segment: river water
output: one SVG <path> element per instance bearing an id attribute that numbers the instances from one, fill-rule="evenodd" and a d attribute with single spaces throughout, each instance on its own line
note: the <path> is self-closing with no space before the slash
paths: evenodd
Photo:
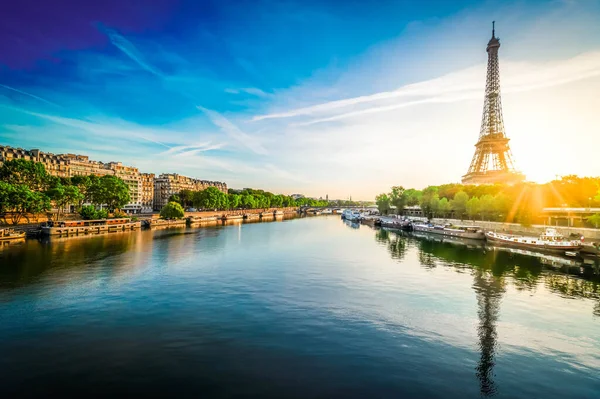
<path id="1" fill-rule="evenodd" d="M 444 242 L 348 224 L 334 216 L 190 229 L 172 229 L 20 243 L 0 248 L 0 397 L 63 393 L 191 396 L 197 397 L 400 398 L 600 398 L 600 283 L 592 268 L 566 267 L 556 272 L 556 260 L 468 245 Z"/>

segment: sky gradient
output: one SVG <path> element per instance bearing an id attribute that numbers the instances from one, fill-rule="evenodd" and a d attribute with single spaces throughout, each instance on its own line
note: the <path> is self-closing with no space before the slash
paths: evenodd
<path id="1" fill-rule="evenodd" d="M 492 2 L 458 1 L 395 1 L 370 3 L 355 1 L 102 1 L 55 0 L 48 2 L 27 0 L 8 4 L 0 17 L 0 144 L 64 153 L 81 153 L 104 162 L 118 160 L 150 173 L 174 172 L 204 179 L 226 181 L 232 188 L 255 187 L 288 194 L 299 192 L 318 197 L 368 199 L 394 185 L 422 188 L 427 185 L 459 181 L 468 168 L 479 132 L 485 80 L 486 46 L 494 19 L 501 42 L 500 63 L 504 118 L 516 164 L 531 180 L 544 181 L 564 174 L 599 175 L 600 124 L 596 123 L 600 100 L 600 0 L 583 0 Z"/>

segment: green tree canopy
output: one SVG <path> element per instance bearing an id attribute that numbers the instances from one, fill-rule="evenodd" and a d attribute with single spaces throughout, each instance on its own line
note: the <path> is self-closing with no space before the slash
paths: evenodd
<path id="1" fill-rule="evenodd" d="M 184 211 L 182 207 L 179 203 L 175 202 L 169 202 L 160 210 L 160 217 L 168 219 L 178 219 L 184 217 Z"/>
<path id="2" fill-rule="evenodd" d="M 383 215 L 387 215 L 391 209 L 390 204 L 390 199 L 388 195 L 384 193 L 377 195 L 376 198 L 376 204 L 380 214 Z"/>
<path id="3" fill-rule="evenodd" d="M 50 177 L 46 171 L 43 163 L 22 159 L 15 159 L 4 162 L 0 169 L 0 180 L 15 186 L 20 185 L 24 186 L 33 191 L 41 191 L 47 188 Z"/>
<path id="4" fill-rule="evenodd" d="M 465 217 L 466 213 L 466 206 L 469 199 L 468 195 L 464 191 L 460 191 L 455 194 L 453 199 L 450 202 L 450 206 L 455 216 L 461 219 L 461 220 Z"/>

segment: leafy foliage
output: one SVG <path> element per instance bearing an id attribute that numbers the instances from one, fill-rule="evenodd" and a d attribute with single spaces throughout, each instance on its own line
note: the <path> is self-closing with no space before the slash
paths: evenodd
<path id="1" fill-rule="evenodd" d="M 184 216 L 184 211 L 182 207 L 179 203 L 175 202 L 171 201 L 173 202 L 168 202 L 161 210 L 160 215 L 162 218 L 171 219 L 176 219 L 183 218 Z"/>
<path id="2" fill-rule="evenodd" d="M 90 205 L 81 207 L 79 213 L 83 220 L 105 219 L 108 218 L 108 210 L 104 209 L 96 209 L 94 206 Z"/>

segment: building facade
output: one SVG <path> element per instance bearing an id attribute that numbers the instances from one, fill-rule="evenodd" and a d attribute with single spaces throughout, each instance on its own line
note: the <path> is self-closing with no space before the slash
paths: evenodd
<path id="1" fill-rule="evenodd" d="M 162 174 L 154 179 L 154 210 L 160 211 L 168 202 L 169 198 L 173 195 L 178 194 L 181 190 L 200 191 L 210 187 L 214 187 L 227 194 L 227 185 L 222 182 L 203 180 L 193 178 L 177 174 Z"/>
<path id="2" fill-rule="evenodd" d="M 141 173 L 140 175 L 142 191 L 141 189 L 141 213 L 152 213 L 153 209 L 154 195 L 154 188 L 155 174 L 151 173 Z"/>
<path id="3" fill-rule="evenodd" d="M 69 161 L 65 159 L 62 155 L 57 155 L 50 153 L 44 153 L 37 149 L 28 150 L 6 146 L 0 146 L 0 165 L 6 161 L 17 159 L 21 159 L 30 160 L 36 162 L 40 162 L 44 164 L 46 169 L 50 175 L 60 177 L 70 177 L 70 166 Z"/>

